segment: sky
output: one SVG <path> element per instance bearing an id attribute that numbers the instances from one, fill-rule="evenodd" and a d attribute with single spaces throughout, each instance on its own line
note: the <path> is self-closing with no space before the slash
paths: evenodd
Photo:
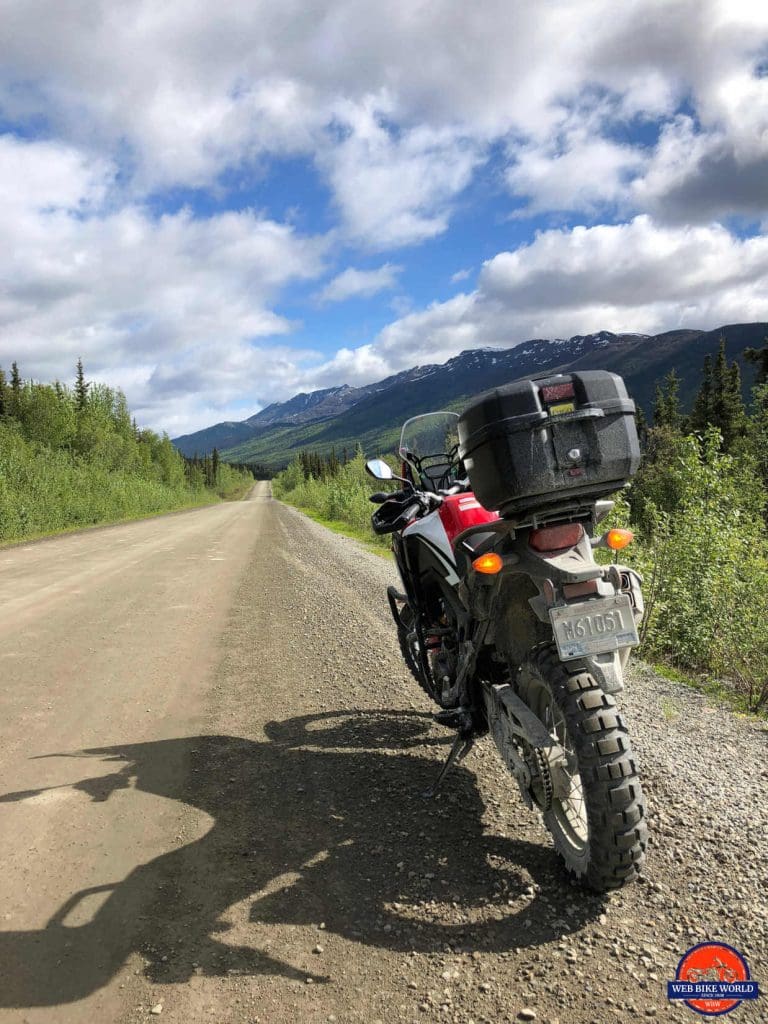
<path id="1" fill-rule="evenodd" d="M 0 367 L 16 360 L 25 379 L 71 381 L 79 357 L 89 378 L 123 388 L 140 424 L 177 436 L 223 420 L 239 420 L 303 390 L 367 383 L 412 366 L 443 361 L 469 347 L 512 347 L 525 340 L 607 330 L 646 333 L 768 319 L 768 5 L 762 0 L 497 0 L 393 0 L 378 6 L 362 0 L 231 0 L 218 6 L 199 0 L 0 0 Z"/>

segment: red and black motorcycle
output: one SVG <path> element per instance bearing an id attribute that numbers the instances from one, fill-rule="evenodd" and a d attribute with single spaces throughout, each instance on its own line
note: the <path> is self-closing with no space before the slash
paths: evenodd
<path id="1" fill-rule="evenodd" d="M 462 414 L 438 412 L 410 418 L 401 429 L 399 477 L 383 459 L 367 462 L 368 473 L 380 480 L 399 480 L 401 491 L 371 495 L 379 507 L 371 518 L 375 533 L 390 533 L 404 592 L 390 586 L 388 596 L 404 660 L 421 687 L 442 709 L 435 718 L 457 731 L 456 739 L 433 791 L 479 737 L 490 732 L 528 807 L 538 807 L 568 870 L 598 892 L 616 888 L 638 876 L 647 842 L 645 805 L 627 730 L 615 701 L 643 611 L 639 576 L 626 566 L 596 564 L 592 549 L 602 545 L 618 550 L 631 540 L 630 531 L 597 529 L 614 504 L 605 497 L 625 485 L 640 463 L 633 404 L 620 377 L 603 371 L 590 371 L 522 380 L 479 396 Z"/>

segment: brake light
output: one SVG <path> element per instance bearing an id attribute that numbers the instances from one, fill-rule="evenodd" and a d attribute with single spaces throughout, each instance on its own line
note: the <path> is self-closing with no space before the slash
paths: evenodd
<path id="1" fill-rule="evenodd" d="M 573 382 L 568 382 L 560 384 L 543 386 L 540 390 L 540 393 L 544 402 L 549 403 L 575 397 L 575 392 Z"/>
<path id="2" fill-rule="evenodd" d="M 473 560 L 472 564 L 475 571 L 485 574 L 493 575 L 499 572 L 503 567 L 503 560 L 496 552 L 491 552 L 480 556 Z"/>
<path id="3" fill-rule="evenodd" d="M 583 527 L 578 523 L 546 527 L 532 530 L 529 536 L 529 546 L 540 552 L 550 552 L 568 549 L 574 547 L 581 539 L 583 535 Z"/>
<path id="4" fill-rule="evenodd" d="M 607 546 L 612 550 L 616 551 L 624 549 L 631 543 L 634 538 L 632 530 L 615 528 L 610 530 L 605 534 L 604 539 Z"/>

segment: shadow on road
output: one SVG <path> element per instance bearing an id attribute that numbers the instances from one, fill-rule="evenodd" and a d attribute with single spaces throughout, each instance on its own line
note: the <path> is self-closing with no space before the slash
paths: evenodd
<path id="1" fill-rule="evenodd" d="M 319 982 L 326 979 L 288 963 L 249 943 L 249 931 L 264 936 L 263 924 L 318 925 L 361 944 L 395 950 L 443 951 L 447 946 L 496 951 L 541 944 L 594 919 L 604 907 L 600 898 L 573 892 L 549 848 L 485 833 L 482 821 L 483 805 L 471 770 L 462 766 L 439 801 L 425 802 L 420 795 L 434 779 L 438 762 L 422 755 L 430 718 L 411 712 L 329 713 L 269 723 L 266 743 L 225 736 L 208 736 L 88 750 L 77 756 L 119 763 L 121 770 L 74 784 L 96 801 L 107 800 L 114 791 L 130 786 L 205 810 L 216 822 L 203 838 L 158 857 L 112 885 L 75 893 L 40 931 L 0 931 L 0 1006 L 13 1007 L 52 1005 L 81 999 L 109 982 L 133 951 L 147 959 L 146 974 L 154 983 L 181 983 L 194 974 L 266 974 Z M 72 926 L 65 921 L 83 900 L 101 894 L 102 904 L 88 923 Z M 233 928 L 221 919 L 229 908 L 250 899 L 244 921 Z M 551 901 L 523 894 L 531 875 Z M 23 800 L 36 792 L 6 793 L 0 802 Z M 567 920 L 561 906 L 573 903 Z"/>

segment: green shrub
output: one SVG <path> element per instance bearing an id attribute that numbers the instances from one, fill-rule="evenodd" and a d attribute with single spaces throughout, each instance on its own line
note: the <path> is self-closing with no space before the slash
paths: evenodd
<path id="1" fill-rule="evenodd" d="M 370 518 L 374 508 L 369 499 L 370 494 L 382 489 L 384 485 L 370 477 L 365 471 L 365 457 L 360 449 L 346 464 L 336 466 L 333 474 L 320 479 L 310 475 L 306 477 L 299 457 L 273 480 L 273 492 L 275 496 L 298 507 L 314 511 L 326 519 L 346 523 L 358 530 L 370 535 L 371 542 L 387 547 L 390 543 L 390 537 L 375 537 L 370 526 Z"/>
<path id="2" fill-rule="evenodd" d="M 134 427 L 124 396 L 104 385 L 85 385 L 81 398 L 64 387 L 25 383 L 4 406 L 4 414 L 0 419 L 0 543 L 77 527 L 142 516 L 205 503 L 243 491 L 251 478 L 248 474 L 222 463 L 207 487 L 204 474 L 188 466 L 167 437 Z"/>

